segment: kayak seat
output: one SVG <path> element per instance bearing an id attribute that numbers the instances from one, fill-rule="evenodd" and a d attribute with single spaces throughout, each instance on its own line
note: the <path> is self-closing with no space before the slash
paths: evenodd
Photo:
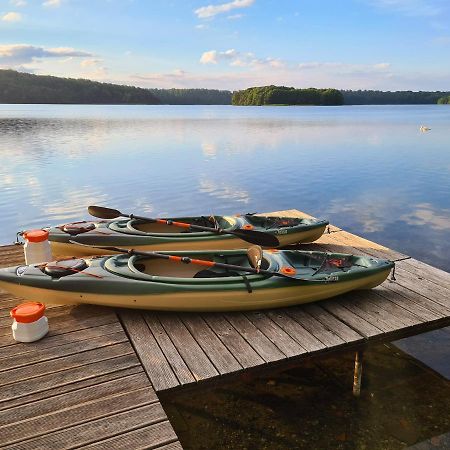
<path id="1" fill-rule="evenodd" d="M 193 225 L 201 226 L 209 228 L 215 228 L 219 227 L 217 222 L 213 216 L 209 217 L 201 216 L 202 217 L 197 217 L 190 223 Z M 186 229 L 188 230 L 183 230 L 182 233 L 190 233 L 194 232 L 194 233 L 198 232 L 198 230 L 194 230 Z"/>

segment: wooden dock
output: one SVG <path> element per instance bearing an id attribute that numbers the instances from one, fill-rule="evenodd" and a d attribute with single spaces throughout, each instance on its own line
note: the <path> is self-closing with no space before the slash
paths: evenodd
<path id="1" fill-rule="evenodd" d="M 158 395 L 188 386 L 195 388 L 199 384 L 218 382 L 245 372 L 254 373 L 300 363 L 302 359 L 329 352 L 354 349 L 357 355 L 357 369 L 361 368 L 362 351 L 367 345 L 394 340 L 450 325 L 450 274 L 411 258 L 397 262 L 396 281 L 387 281 L 372 291 L 360 291 L 317 303 L 275 310 L 235 313 L 178 314 L 102 308 L 91 306 L 52 306 L 47 311 L 51 331 L 46 338 L 36 343 L 22 344 L 14 342 L 11 335 L 9 310 L 21 300 L 0 291 L 0 446 L 12 449 L 62 448 L 157 448 L 173 450 L 182 448 L 158 399 Z M 406 256 L 331 226 L 331 232 L 306 248 L 364 254 L 397 260 Z M 22 248 L 8 245 L 0 250 L 0 266 L 7 266 L 22 263 Z M 272 213 L 300 217 L 305 215 L 295 210 Z M 360 370 L 355 370 L 355 394 L 359 388 Z"/>
<path id="2" fill-rule="evenodd" d="M 122 310 L 118 313 L 127 332 L 156 391 L 166 391 L 201 382 L 223 380 L 244 371 L 254 371 L 260 375 L 262 369 L 270 369 L 276 366 L 297 363 L 303 358 L 344 349 L 359 351 L 369 344 L 391 341 L 450 325 L 450 274 L 411 258 L 396 263 L 396 281 L 387 281 L 372 291 L 358 291 L 328 300 L 294 307 L 263 311 L 230 313 L 180 313 L 176 314 L 144 311 Z M 408 257 L 399 253 L 330 225 L 331 234 L 325 234 L 317 243 L 300 247 L 306 249 L 370 255 L 394 260 Z M 270 214 L 294 217 L 311 217 L 296 210 L 274 212 Z M 357 369 L 361 368 L 361 353 L 357 353 Z M 354 385 L 358 395 L 359 382 Z"/>
<path id="3" fill-rule="evenodd" d="M 181 448 L 175 433 L 141 364 L 113 309 L 90 306 L 59 306 L 49 307 L 46 312 L 50 325 L 50 332 L 45 338 L 37 342 L 27 344 L 15 342 L 12 337 L 10 311 L 20 300 L 0 290 L 0 448 L 17 449 L 69 449 L 82 447 L 92 449 L 129 449 L 152 448 L 164 450 L 176 450 Z M 10 246 L 0 249 L 0 267 L 23 263 L 22 247 Z"/>

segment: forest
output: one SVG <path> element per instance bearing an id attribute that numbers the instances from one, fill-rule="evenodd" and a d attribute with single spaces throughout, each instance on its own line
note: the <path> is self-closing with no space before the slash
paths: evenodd
<path id="1" fill-rule="evenodd" d="M 0 70 L 0 103 L 64 104 L 159 104 L 160 102 L 149 90 L 135 87 L 96 82 L 83 79 L 75 79 L 36 75 L 9 70 Z"/>
<path id="2" fill-rule="evenodd" d="M 9 70 L 0 70 L 0 103 L 71 104 L 158 104 L 191 105 L 197 104 L 214 105 L 343 105 L 434 104 L 450 104 L 450 92 L 436 91 L 392 91 L 318 89 L 314 88 L 299 89 L 281 86 L 270 86 L 254 87 L 233 92 L 228 90 L 206 89 L 150 89 L 92 81 L 85 79 L 76 79 L 37 75 Z"/>
<path id="3" fill-rule="evenodd" d="M 450 95 L 449 95 L 447 96 L 446 96 L 439 98 L 437 103 L 440 104 L 450 104 Z"/>
<path id="4" fill-rule="evenodd" d="M 364 90 L 343 90 L 342 93 L 344 97 L 344 104 L 351 105 L 372 105 L 419 104 L 436 104 L 440 98 L 450 94 L 449 92 L 433 91 L 386 91 Z"/>
<path id="5" fill-rule="evenodd" d="M 203 104 L 204 105 L 231 105 L 232 92 L 226 90 L 206 89 L 179 89 L 173 88 L 171 89 L 149 89 L 150 92 L 157 97 L 162 104 L 183 105 Z"/>
<path id="6" fill-rule="evenodd" d="M 272 86 L 253 87 L 243 90 L 234 92 L 232 98 L 232 105 L 325 105 L 341 105 L 345 102 L 342 93 L 335 89 L 318 89 L 314 88 L 298 89 L 292 87 L 278 86 L 270 85 Z"/>
<path id="7" fill-rule="evenodd" d="M 67 104 L 227 104 L 231 104 L 231 91 L 204 89 L 147 89 L 130 86 L 96 82 L 85 79 L 76 79 L 37 75 L 8 70 L 0 70 L 0 103 Z"/>

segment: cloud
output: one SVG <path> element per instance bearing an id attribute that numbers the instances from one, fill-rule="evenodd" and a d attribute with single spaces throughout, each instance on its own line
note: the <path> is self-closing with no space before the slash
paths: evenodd
<path id="1" fill-rule="evenodd" d="M 251 197 L 248 191 L 244 190 L 232 185 L 223 182 L 219 183 L 215 180 L 205 179 L 207 178 L 203 178 L 199 180 L 199 192 L 207 194 L 216 198 L 233 201 L 249 204 Z"/>
<path id="2" fill-rule="evenodd" d="M 369 4 L 382 9 L 389 10 L 409 16 L 434 16 L 439 15 L 442 11 L 439 1 L 433 0 L 369 0 Z"/>
<path id="3" fill-rule="evenodd" d="M 43 2 L 42 5 L 47 8 L 57 8 L 61 6 L 62 2 L 62 0 L 47 0 Z"/>
<path id="4" fill-rule="evenodd" d="M 235 15 L 231 15 L 227 16 L 227 19 L 234 20 L 240 19 L 245 15 L 241 14 L 233 14 Z"/>
<path id="5" fill-rule="evenodd" d="M 24 0 L 10 0 L 9 3 L 14 6 L 17 7 L 23 7 L 27 5 L 27 2 Z"/>
<path id="6" fill-rule="evenodd" d="M 22 20 L 22 16 L 20 13 L 14 12 L 8 12 L 1 17 L 1 20 L 7 22 L 17 22 Z"/>
<path id="7" fill-rule="evenodd" d="M 432 229 L 445 231 L 450 230 L 450 209 L 438 209 L 429 203 L 422 203 L 414 206 L 414 209 L 401 216 L 400 219 L 410 225 L 427 226 L 431 227 Z"/>
<path id="8" fill-rule="evenodd" d="M 95 55 L 88 52 L 76 50 L 72 48 L 61 47 L 55 48 L 46 48 L 25 44 L 10 44 L 8 45 L 0 45 L 0 67 L 14 67 L 35 62 L 41 59 L 46 58 L 75 57 L 91 57 Z"/>
<path id="9" fill-rule="evenodd" d="M 254 3 L 254 0 L 235 0 L 230 2 L 217 5 L 212 5 L 204 6 L 199 8 L 194 11 L 198 18 L 203 19 L 211 18 L 219 14 L 226 13 L 234 9 L 244 8 L 249 7 Z"/>
<path id="10" fill-rule="evenodd" d="M 83 68 L 95 66 L 101 63 L 103 61 L 99 59 L 87 59 L 80 62 L 81 67 L 85 67 Z"/>
<path id="11" fill-rule="evenodd" d="M 218 60 L 222 60 L 226 59 L 231 60 L 237 57 L 238 53 L 233 49 L 231 49 L 226 51 L 220 52 L 213 50 L 205 52 L 201 55 L 200 62 L 200 63 L 205 64 L 217 64 Z"/>
<path id="12" fill-rule="evenodd" d="M 200 61 L 201 64 L 217 64 L 224 61 L 229 63 L 230 66 L 235 67 L 261 68 L 265 67 L 272 68 L 282 68 L 286 65 L 281 59 L 269 57 L 263 58 L 258 58 L 252 52 L 243 53 L 239 52 L 234 49 L 228 49 L 230 50 L 222 51 L 212 50 L 204 52 L 201 56 Z"/>

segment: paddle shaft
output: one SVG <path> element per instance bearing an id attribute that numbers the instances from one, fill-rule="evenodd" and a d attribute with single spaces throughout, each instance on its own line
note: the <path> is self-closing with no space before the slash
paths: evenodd
<path id="1" fill-rule="evenodd" d="M 155 219 L 139 216 L 132 214 L 129 215 L 121 214 L 131 219 L 135 219 L 142 220 L 150 222 L 163 224 L 182 228 L 203 231 L 211 231 L 221 233 L 228 233 L 232 234 L 232 232 L 227 232 L 219 228 L 213 228 L 196 225 L 191 224 L 187 223 L 174 221 L 166 219 Z"/>

